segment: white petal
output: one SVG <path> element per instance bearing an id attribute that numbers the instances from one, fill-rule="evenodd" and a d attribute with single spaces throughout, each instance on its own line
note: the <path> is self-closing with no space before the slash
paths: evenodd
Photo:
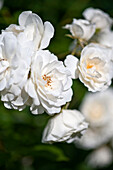
<path id="1" fill-rule="evenodd" d="M 13 101 L 12 102 L 13 105 L 18 106 L 23 106 L 27 100 L 28 99 L 28 95 L 25 96 L 24 94 L 24 98 L 22 94 L 20 95 Z"/>
<path id="2" fill-rule="evenodd" d="M 32 105 L 30 108 L 30 110 L 32 113 L 33 114 L 40 114 L 44 113 L 44 108 L 43 107 L 39 105 L 39 106 Z"/>
<path id="3" fill-rule="evenodd" d="M 5 71 L 6 71 L 6 70 L 9 66 L 9 62 L 4 60 L 1 60 L 0 63 L 0 74 Z"/>
<path id="4" fill-rule="evenodd" d="M 0 91 L 2 91 L 6 86 L 6 79 L 4 77 L 0 82 Z"/>
<path id="5" fill-rule="evenodd" d="M 63 115 L 62 113 L 63 118 L 63 122 L 67 127 L 71 128 L 75 127 L 73 128 L 78 128 L 79 125 L 84 121 L 84 117 L 83 116 L 79 111 L 75 110 L 70 110 L 66 111 L 68 110 L 63 110 Z"/>
<path id="6" fill-rule="evenodd" d="M 72 55 L 68 55 L 65 60 L 64 62 L 66 66 L 69 70 L 71 73 L 71 75 L 73 79 L 77 79 L 79 75 L 78 68 L 79 60 L 75 57 Z"/>
<path id="7" fill-rule="evenodd" d="M 40 100 L 39 102 L 38 94 L 36 92 L 34 85 L 31 80 L 30 78 L 25 86 L 25 90 L 27 94 L 28 93 L 30 97 L 34 99 L 35 103 L 37 106 L 40 105 Z"/>
<path id="8" fill-rule="evenodd" d="M 74 24 L 73 24 L 70 30 L 70 32 L 71 32 L 73 36 L 78 37 L 82 37 L 84 33 L 84 29 L 83 31 L 82 27 L 78 26 L 80 25 Z"/>
<path id="9" fill-rule="evenodd" d="M 14 55 L 16 51 L 17 45 L 17 40 L 15 36 L 11 33 L 7 33 L 7 35 L 6 33 L 3 39 L 4 47 L 4 51 L 6 59 L 11 59 Z"/>
<path id="10" fill-rule="evenodd" d="M 12 109 L 12 107 L 9 102 L 5 102 L 4 105 L 7 109 Z"/>
<path id="11" fill-rule="evenodd" d="M 19 24 L 23 26 L 27 26 L 33 24 L 35 24 L 37 28 L 38 30 L 39 28 L 39 30 L 42 35 L 43 31 L 43 24 L 41 19 L 37 14 L 33 13 L 31 12 L 33 11 L 25 11 L 21 13 L 19 17 Z"/>
<path id="12" fill-rule="evenodd" d="M 19 24 L 23 26 L 27 25 L 26 24 L 26 20 L 28 19 L 29 15 L 33 14 L 32 13 L 32 11 L 24 11 L 26 12 L 22 12 L 19 16 Z"/>
<path id="13" fill-rule="evenodd" d="M 45 101 L 42 99 L 41 98 L 41 103 L 43 107 L 44 107 L 48 114 L 53 115 L 51 114 L 59 113 L 61 109 L 61 107 L 55 107 L 54 105 L 50 105 Z"/>
<path id="14" fill-rule="evenodd" d="M 45 22 L 44 25 L 44 31 L 43 36 L 41 42 L 40 49 L 42 49 L 46 48 L 49 44 L 51 38 L 53 37 L 54 33 L 54 28 L 50 22 Z"/>

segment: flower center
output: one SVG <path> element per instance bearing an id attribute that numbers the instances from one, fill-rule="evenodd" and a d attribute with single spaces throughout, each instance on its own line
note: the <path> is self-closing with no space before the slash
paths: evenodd
<path id="1" fill-rule="evenodd" d="M 87 69 L 89 69 L 93 67 L 95 65 L 88 63 L 87 65 Z"/>
<path id="2" fill-rule="evenodd" d="M 104 113 L 104 110 L 101 105 L 96 103 L 95 109 L 94 107 L 92 111 L 92 108 L 89 115 L 91 120 L 96 121 L 100 120 L 102 117 Z"/>
<path id="3" fill-rule="evenodd" d="M 47 76 L 45 73 L 42 77 L 44 81 L 46 81 L 45 87 L 50 87 L 52 90 L 52 84 L 51 86 L 52 81 L 50 76 Z"/>

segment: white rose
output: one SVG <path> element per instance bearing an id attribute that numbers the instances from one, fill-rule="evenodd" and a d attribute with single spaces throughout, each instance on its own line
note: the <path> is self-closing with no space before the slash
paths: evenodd
<path id="1" fill-rule="evenodd" d="M 3 32 L 0 36 L 0 78 L 0 86 L 1 96 L 1 100 L 4 101 L 4 105 L 8 108 L 12 108 L 11 104 L 10 103 L 15 101 L 21 93 L 22 90 L 28 77 L 30 65 L 31 63 L 31 57 L 33 54 L 33 44 L 30 42 L 24 42 L 20 41 L 20 38 L 15 36 L 12 32 Z"/>
<path id="2" fill-rule="evenodd" d="M 103 126 L 107 124 L 109 123 L 107 122 L 110 122 L 113 115 L 112 108 L 113 110 L 113 89 L 111 88 L 107 89 L 107 90 L 103 92 L 91 93 L 87 93 L 84 98 L 80 106 L 80 109 L 81 111 L 84 115 L 86 119 L 90 124 L 91 127 L 96 127 Z"/>
<path id="3" fill-rule="evenodd" d="M 95 25 L 90 23 L 90 22 L 86 20 L 80 19 L 76 20 L 78 19 L 73 19 L 73 20 L 72 24 L 68 24 L 65 26 L 64 27 L 65 29 L 69 29 L 73 37 L 78 38 L 80 38 L 87 41 L 88 40 L 92 37 L 95 32 Z"/>
<path id="4" fill-rule="evenodd" d="M 27 40 L 30 41 L 32 41 L 34 45 L 34 48 L 35 50 L 42 49 L 46 48 L 49 44 L 51 38 L 53 37 L 54 33 L 54 29 L 50 22 L 47 21 L 43 23 L 41 19 L 37 14 L 33 13 L 30 11 L 24 11 L 26 12 L 22 12 L 19 17 L 19 26 L 14 24 L 11 25 L 3 31 L 8 32 L 12 32 L 17 36 L 23 37 L 23 42 Z"/>
<path id="5" fill-rule="evenodd" d="M 71 87 L 72 83 L 71 75 L 69 71 L 63 64 L 61 61 L 58 61 L 57 57 L 53 54 L 46 50 L 39 50 L 33 59 L 31 67 L 31 72 L 27 83 L 25 87 L 26 92 L 30 97 L 30 103 L 31 107 L 30 108 L 32 113 L 36 114 L 39 113 L 43 113 L 45 109 L 45 111 L 49 114 L 52 114 L 60 112 L 61 108 L 61 106 L 65 104 L 71 100 L 72 95 L 72 91 Z"/>
<path id="6" fill-rule="evenodd" d="M 74 142 L 73 141 L 78 139 L 83 133 L 86 128 L 87 130 L 88 125 L 84 120 L 84 118 L 82 114 L 79 111 L 75 110 L 62 110 L 62 112 L 56 115 L 49 120 L 44 130 L 42 140 L 43 143 L 63 142 L 64 141 L 68 143 Z"/>
<path id="7" fill-rule="evenodd" d="M 81 138 L 80 140 L 79 140 L 75 143 L 77 147 L 78 146 L 80 148 L 86 149 L 86 150 L 98 148 L 99 147 L 103 144 L 104 144 L 108 143 L 111 139 L 113 135 L 113 126 L 110 121 L 110 125 L 109 122 L 108 123 L 107 121 L 108 125 L 106 125 L 99 127 L 90 127 L 90 123 L 88 122 L 89 123 L 89 127 L 85 133 Z M 113 118 L 112 121 L 113 123 Z"/>
<path id="8" fill-rule="evenodd" d="M 113 159 L 113 155 L 112 151 L 109 147 L 105 146 L 103 146 L 97 149 L 92 152 L 91 151 L 91 155 L 90 153 L 86 159 L 86 163 L 87 161 L 88 165 L 94 168 L 98 168 L 96 167 L 101 168 L 102 168 L 106 167 L 111 164 Z"/>
<path id="9" fill-rule="evenodd" d="M 109 15 L 101 10 L 100 9 L 88 8 L 83 12 L 83 16 L 86 17 L 84 18 L 90 21 L 91 23 L 96 24 L 96 28 L 99 29 L 103 30 L 108 29 L 110 29 L 113 23 L 113 19 L 111 19 Z"/>
<path id="10" fill-rule="evenodd" d="M 113 31 L 109 31 L 111 30 L 107 31 L 103 31 L 99 32 L 93 37 L 91 41 L 93 41 L 94 43 L 94 41 L 102 45 L 109 47 L 113 47 Z"/>
<path id="11" fill-rule="evenodd" d="M 80 106 L 80 110 L 83 114 L 84 115 L 86 120 L 89 124 L 89 128 L 88 129 L 84 135 L 80 140 L 78 144 L 82 147 L 88 149 L 96 148 L 106 143 L 112 138 L 113 134 L 113 89 L 109 89 L 103 92 L 93 93 L 86 94 L 85 99 L 84 97 L 83 101 Z"/>
<path id="12" fill-rule="evenodd" d="M 19 95 L 17 96 L 18 95 L 14 95 L 14 89 L 16 92 L 16 88 L 12 86 L 13 92 L 9 89 L 5 89 L 1 94 L 1 99 L 4 103 L 4 106 L 8 109 L 15 109 L 21 111 L 26 107 L 26 103 L 28 102 L 29 98 L 24 89 L 22 88 L 21 87 L 21 91 Z"/>
<path id="13" fill-rule="evenodd" d="M 5 90 L 3 89 L 7 88 L 12 85 L 13 81 L 16 84 L 21 83 L 22 83 L 21 80 L 25 74 L 27 68 L 27 73 L 29 70 L 29 66 L 31 62 L 31 56 L 33 51 L 32 50 L 32 43 L 27 43 L 22 45 L 24 46 L 21 46 L 21 42 L 10 32 L 11 33 L 2 33 L 0 36 L 0 66 L 1 64 L 0 71 L 0 91 Z M 16 93 L 18 93 L 17 90 Z M 17 74 L 15 73 L 18 72 Z"/>
<path id="14" fill-rule="evenodd" d="M 35 51 L 39 49 L 46 48 L 49 44 L 50 40 L 53 36 L 54 32 L 54 28 L 49 22 L 45 22 L 43 25 L 41 18 L 37 15 L 31 12 L 32 11 L 27 11 L 22 13 L 21 13 L 19 17 L 19 26 L 13 24 L 4 30 L 0 36 L 0 63 L 1 67 L 0 74 L 0 83 L 1 99 L 4 103 L 5 107 L 9 108 L 10 109 L 14 108 L 15 109 L 21 110 L 26 107 L 26 102 L 28 102 L 29 96 L 28 96 L 23 88 L 29 76 L 30 71 L 31 61 L 35 54 Z"/>
<path id="15" fill-rule="evenodd" d="M 80 63 L 79 60 L 77 58 L 71 55 L 68 55 L 65 61 L 65 65 L 66 65 L 68 69 L 70 69 L 72 76 L 72 78 L 77 78 L 78 76 L 82 83 L 83 82 L 86 87 L 88 87 L 88 90 L 93 92 L 105 90 L 111 84 L 111 80 L 113 76 L 113 70 L 112 53 L 112 49 L 110 48 L 105 47 L 98 44 L 91 43 L 84 48 L 83 49 L 81 53 Z"/>

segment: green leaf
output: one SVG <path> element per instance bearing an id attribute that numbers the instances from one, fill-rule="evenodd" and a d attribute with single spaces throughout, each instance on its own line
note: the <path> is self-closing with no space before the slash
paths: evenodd
<path id="1" fill-rule="evenodd" d="M 50 156 L 51 153 L 53 157 L 54 155 L 55 161 L 69 161 L 69 158 L 65 155 L 61 149 L 53 145 L 38 145 L 36 146 L 35 146 L 33 150 L 34 150 L 40 153 L 43 152 L 44 152 L 48 155 L 46 156 Z"/>

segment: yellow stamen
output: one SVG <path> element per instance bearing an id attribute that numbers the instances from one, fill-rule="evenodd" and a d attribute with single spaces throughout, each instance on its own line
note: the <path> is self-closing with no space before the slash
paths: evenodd
<path id="1" fill-rule="evenodd" d="M 52 88 L 51 85 L 52 81 L 50 76 L 46 76 L 46 75 L 45 73 L 42 77 L 44 81 L 45 80 L 47 82 L 45 86 L 45 87 L 49 87 L 48 86 Z"/>
<path id="2" fill-rule="evenodd" d="M 89 69 L 93 67 L 95 65 L 91 64 L 88 63 L 87 65 L 87 69 Z"/>

